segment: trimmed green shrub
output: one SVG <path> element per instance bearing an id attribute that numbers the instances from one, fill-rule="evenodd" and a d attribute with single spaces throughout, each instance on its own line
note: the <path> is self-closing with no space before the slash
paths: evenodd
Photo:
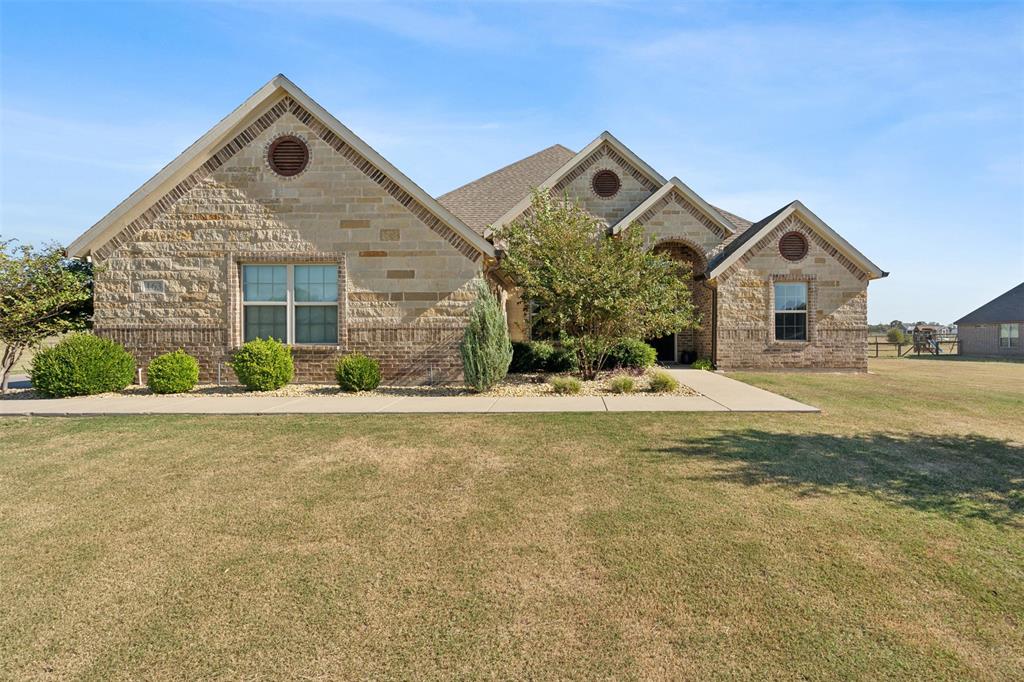
<path id="1" fill-rule="evenodd" d="M 578 360 L 576 354 L 571 348 L 564 346 L 558 346 L 548 359 L 546 367 L 547 371 L 556 373 L 565 372 L 574 372 L 578 371 Z"/>
<path id="2" fill-rule="evenodd" d="M 652 374 L 650 380 L 650 387 L 651 391 L 660 393 L 677 391 L 679 387 L 679 383 L 672 375 L 665 371 L 657 371 Z"/>
<path id="3" fill-rule="evenodd" d="M 638 339 L 624 339 L 616 344 L 607 355 L 606 364 L 613 367 L 630 368 L 644 368 L 654 365 L 657 360 L 657 352 L 652 346 Z"/>
<path id="4" fill-rule="evenodd" d="M 30 375 L 33 386 L 42 394 L 51 397 L 61 397 L 89 395 L 122 390 L 131 383 L 135 375 L 135 363 L 133 357 L 118 343 L 89 334 L 81 333 L 68 336 L 55 345 L 36 354 L 32 361 Z"/>
<path id="5" fill-rule="evenodd" d="M 709 371 L 713 369 L 713 365 L 711 361 L 705 358 L 701 358 L 692 363 L 692 368 L 696 369 Z"/>
<path id="6" fill-rule="evenodd" d="M 234 353 L 230 364 L 240 382 L 250 391 L 269 391 L 278 389 L 290 382 L 294 375 L 294 364 L 289 347 L 274 338 L 255 339 L 244 344 Z"/>
<path id="7" fill-rule="evenodd" d="M 545 371 L 552 356 L 555 352 L 555 348 L 551 343 L 543 341 L 512 341 L 513 352 L 512 359 L 508 372 L 513 373 L 524 373 Z"/>
<path id="8" fill-rule="evenodd" d="M 630 393 L 634 391 L 635 386 L 635 382 L 633 378 L 626 376 L 621 376 L 613 379 L 609 382 L 609 390 L 614 393 L 621 394 Z"/>
<path id="9" fill-rule="evenodd" d="M 376 360 L 359 353 L 354 353 L 340 358 L 336 367 L 336 378 L 340 388 L 347 392 L 357 392 L 374 390 L 379 386 L 381 379 L 380 363 Z"/>
<path id="10" fill-rule="evenodd" d="M 574 395 L 579 393 L 582 389 L 582 383 L 577 379 L 573 377 L 553 377 L 550 381 L 553 390 L 556 394 L 565 395 Z"/>
<path id="11" fill-rule="evenodd" d="M 478 279 L 476 283 L 477 297 L 469 313 L 469 321 L 460 347 L 463 363 L 464 378 L 467 385 L 480 392 L 488 390 L 502 380 L 506 375 L 513 357 L 513 349 L 509 339 L 506 319 L 496 298 L 490 288 L 484 280 Z"/>
<path id="12" fill-rule="evenodd" d="M 147 367 L 147 384 L 154 393 L 161 394 L 169 394 L 187 392 L 194 388 L 198 381 L 199 365 L 195 358 L 184 351 L 180 350 L 156 356 Z"/>

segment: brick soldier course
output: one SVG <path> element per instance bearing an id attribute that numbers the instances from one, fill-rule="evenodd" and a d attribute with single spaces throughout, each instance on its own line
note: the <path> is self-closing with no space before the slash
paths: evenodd
<path id="1" fill-rule="evenodd" d="M 864 369 L 866 353 L 866 289 L 868 280 L 885 275 L 799 204 L 789 205 L 784 225 L 751 223 L 709 206 L 677 180 L 667 181 L 607 132 L 578 154 L 557 145 L 434 200 L 283 76 L 276 77 L 70 246 L 69 255 L 91 257 L 96 265 L 95 332 L 124 344 L 144 367 L 157 354 L 182 347 L 200 360 L 202 379 L 232 378 L 225 362 L 244 339 L 241 269 L 246 265 L 325 265 L 337 268 L 337 340 L 333 343 L 293 345 L 298 381 L 332 381 L 337 356 L 356 350 L 380 359 L 387 382 L 408 383 L 457 379 L 462 375 L 458 350 L 476 277 L 487 276 L 497 260 L 486 228 L 520 216 L 535 185 L 574 197 L 613 232 L 636 221 L 652 232 L 651 244 L 691 261 L 701 279 L 693 285 L 704 326 L 675 341 L 726 367 L 827 367 Z M 804 342 L 775 342 L 772 337 L 771 282 L 781 279 L 808 282 L 808 339 Z M 267 157 L 276 140 L 299 140 L 308 158 L 299 173 L 285 174 Z M 800 262 L 785 261 L 772 241 L 780 229 L 805 233 L 810 249 Z M 511 329 L 518 337 L 529 333 L 515 291 L 508 296 Z M 614 172 L 619 188 L 611 197 L 597 194 L 591 180 L 600 170 Z M 767 232 L 754 239 L 744 234 L 751 229 Z"/>

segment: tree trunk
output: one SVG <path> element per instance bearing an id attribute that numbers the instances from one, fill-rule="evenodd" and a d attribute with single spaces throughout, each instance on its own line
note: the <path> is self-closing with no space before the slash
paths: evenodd
<path id="1" fill-rule="evenodd" d="M 21 356 L 24 348 L 15 344 L 14 346 L 6 346 L 0 363 L 0 394 L 6 394 L 8 390 L 9 377 L 13 367 Z"/>

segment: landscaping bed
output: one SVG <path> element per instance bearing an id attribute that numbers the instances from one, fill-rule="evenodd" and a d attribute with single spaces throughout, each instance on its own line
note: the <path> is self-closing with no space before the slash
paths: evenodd
<path id="1" fill-rule="evenodd" d="M 375 396 L 440 397 L 463 396 L 518 397 L 559 396 L 549 382 L 556 377 L 570 377 L 567 373 L 531 373 L 509 374 L 495 387 L 481 394 L 455 383 L 417 386 L 390 386 L 382 385 L 371 391 L 347 392 L 332 384 L 288 384 L 272 391 L 251 391 L 240 385 L 199 384 L 189 391 L 173 395 L 189 397 L 211 396 L 228 397 L 240 397 Z M 589 381 L 580 380 L 580 391 L 572 395 L 583 396 L 632 395 L 651 395 L 650 383 L 652 375 L 661 370 L 656 367 L 643 370 L 619 370 L 602 373 L 597 379 Z M 158 395 L 146 386 L 131 385 L 120 391 L 81 397 L 95 398 L 108 398 L 116 396 L 153 397 Z M 0 399 L 42 399 L 47 398 L 32 388 L 11 388 Z M 621 376 L 634 379 L 634 387 L 632 393 L 616 394 L 609 385 Z M 697 392 L 681 383 L 675 390 L 658 392 L 657 395 L 686 396 L 698 396 Z"/>

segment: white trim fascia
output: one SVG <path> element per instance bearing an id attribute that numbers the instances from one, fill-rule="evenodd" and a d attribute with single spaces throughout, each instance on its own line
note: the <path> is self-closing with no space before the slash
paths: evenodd
<path id="1" fill-rule="evenodd" d="M 877 279 L 885 277 L 889 274 L 882 270 L 842 237 L 797 199 L 771 221 L 759 229 L 760 233 L 749 240 L 707 274 L 707 279 L 714 279 L 729 268 L 745 254 L 762 241 L 765 236 L 790 216 L 797 213 L 817 232 L 869 275 L 869 279 Z"/>
<path id="2" fill-rule="evenodd" d="M 724 229 L 727 235 L 733 235 L 736 231 L 735 226 L 727 220 L 690 188 L 677 177 L 673 177 L 647 199 L 612 227 L 611 234 L 617 234 L 634 222 L 644 213 L 673 190 L 677 191 L 700 210 L 711 220 Z"/>
<path id="3" fill-rule="evenodd" d="M 666 184 L 666 179 L 651 167 L 609 132 L 604 131 L 558 169 L 539 185 L 537 189 L 544 190 L 549 190 L 585 159 L 599 148 L 602 144 L 607 143 L 615 149 L 659 186 Z M 492 226 L 502 226 L 518 218 L 530 205 L 532 198 L 531 193 L 526 196 L 488 227 L 486 233 L 490 235 Z"/>
<path id="4" fill-rule="evenodd" d="M 356 150 L 483 254 L 494 258 L 495 252 L 491 244 L 443 207 L 433 198 L 282 74 L 278 74 L 105 216 L 71 243 L 66 250 L 69 256 L 83 257 L 113 237 L 121 229 L 144 212 L 147 207 L 146 199 L 155 194 L 161 196 L 207 161 L 211 154 L 222 147 L 248 119 L 261 112 L 274 98 L 288 95 L 309 111 L 344 141 Z"/>

